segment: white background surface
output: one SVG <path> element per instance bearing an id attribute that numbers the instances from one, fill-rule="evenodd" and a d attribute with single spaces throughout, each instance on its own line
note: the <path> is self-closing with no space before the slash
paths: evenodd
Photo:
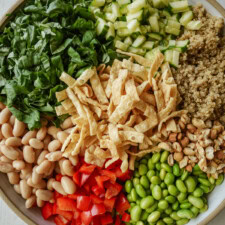
<path id="1" fill-rule="evenodd" d="M 18 218 L 7 206 L 0 198 L 0 225 L 25 225 L 25 223 Z M 208 225 L 224 225 L 225 223 L 225 208 L 215 219 L 211 221 Z M 11 5 L 16 1 L 14 0 L 0 0 L 0 18 L 8 8 Z M 224 7 L 225 9 L 225 0 L 218 0 Z"/>

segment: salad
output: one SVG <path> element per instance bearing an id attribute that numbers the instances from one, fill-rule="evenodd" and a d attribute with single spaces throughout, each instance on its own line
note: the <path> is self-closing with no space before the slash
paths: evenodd
<path id="1" fill-rule="evenodd" d="M 223 182 L 225 169 L 225 134 L 223 113 L 221 109 L 223 105 L 223 93 L 219 94 L 215 89 L 221 76 L 225 74 L 223 55 L 225 51 L 224 38 L 221 34 L 224 24 L 223 20 L 210 16 L 201 5 L 190 6 L 186 0 L 179 1 L 167 0 L 66 0 L 34 1 L 28 0 L 24 5 L 2 29 L 0 41 L 0 172 L 7 174 L 9 182 L 17 193 L 25 200 L 25 208 L 40 207 L 44 220 L 54 220 L 55 225 L 132 225 L 160 225 L 169 224 L 184 225 L 208 209 L 207 195 Z M 214 57 L 218 58 L 218 67 L 208 63 Z M 210 112 L 204 102 L 204 97 L 212 102 Z M 197 107 L 198 103 L 207 110 L 207 114 Z M 218 105 L 213 105 L 213 97 L 217 100 Z"/>

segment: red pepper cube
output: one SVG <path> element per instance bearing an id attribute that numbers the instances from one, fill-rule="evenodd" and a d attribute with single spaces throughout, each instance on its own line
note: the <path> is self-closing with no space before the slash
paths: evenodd
<path id="1" fill-rule="evenodd" d="M 106 225 L 111 224 L 113 223 L 113 219 L 111 214 L 110 213 L 106 213 L 106 214 L 101 216 L 101 221 L 102 225 Z"/>
<path id="2" fill-rule="evenodd" d="M 130 207 L 130 205 L 127 199 L 123 193 L 120 193 L 119 197 L 117 198 L 116 205 L 116 211 L 121 215 L 123 215 L 127 209 L 128 210 Z"/>
<path id="3" fill-rule="evenodd" d="M 105 198 L 109 199 L 118 195 L 122 189 L 122 185 L 121 185 L 117 183 L 113 184 L 112 183 L 108 183 L 104 186 L 107 188 L 105 196 Z"/>
<path id="4" fill-rule="evenodd" d="M 104 205 L 106 209 L 106 211 L 111 212 L 112 212 L 115 205 L 116 199 L 117 198 L 113 198 L 109 199 L 104 199 Z"/>
<path id="5" fill-rule="evenodd" d="M 124 213 L 122 216 L 122 221 L 125 222 L 129 222 L 131 218 L 131 217 L 128 213 Z"/>
<path id="6" fill-rule="evenodd" d="M 42 211 L 41 209 L 42 213 L 42 215 L 45 220 L 46 220 L 52 216 L 53 214 L 53 204 L 47 203 L 42 207 Z"/>
<path id="7" fill-rule="evenodd" d="M 91 198 L 87 196 L 78 196 L 77 199 L 77 208 L 83 211 L 87 211 L 89 209 L 91 201 Z"/>
<path id="8" fill-rule="evenodd" d="M 93 173 L 96 167 L 95 165 L 91 165 L 83 164 L 80 168 L 80 170 L 79 168 L 80 173 L 91 174 Z"/>
<path id="9" fill-rule="evenodd" d="M 91 207 L 91 212 L 92 216 L 96 216 L 104 214 L 106 211 L 104 204 L 100 203 L 102 204 L 93 204 L 92 209 Z"/>
<path id="10" fill-rule="evenodd" d="M 89 225 L 92 221 L 92 215 L 90 211 L 85 211 L 81 212 L 81 220 L 84 225 Z"/>
<path id="11" fill-rule="evenodd" d="M 108 176 L 96 176 L 95 178 L 98 186 L 103 189 L 104 189 L 104 182 L 110 179 Z"/>
<path id="12" fill-rule="evenodd" d="M 76 211 L 77 207 L 76 206 L 76 202 L 74 200 L 64 197 L 62 198 L 58 198 L 57 201 L 57 206 L 58 206 L 60 210 L 67 211 L 72 211 L 72 212 Z"/>

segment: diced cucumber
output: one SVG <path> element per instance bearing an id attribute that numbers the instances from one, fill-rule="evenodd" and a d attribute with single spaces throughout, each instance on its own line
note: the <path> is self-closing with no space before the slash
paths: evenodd
<path id="1" fill-rule="evenodd" d="M 126 37 L 124 41 L 124 43 L 128 45 L 128 46 L 132 45 L 133 42 L 131 37 Z"/>
<path id="2" fill-rule="evenodd" d="M 135 31 L 140 25 L 137 19 L 134 19 L 132 20 L 127 23 L 127 27 L 128 29 L 131 33 L 135 32 Z"/>
<path id="3" fill-rule="evenodd" d="M 154 61 L 155 57 L 158 52 L 160 52 L 159 48 L 155 48 L 153 49 L 150 51 L 149 51 L 145 54 L 145 58 L 149 59 L 150 61 Z"/>
<path id="4" fill-rule="evenodd" d="M 142 18 L 142 16 L 143 10 L 141 10 L 135 13 L 131 13 L 127 14 L 126 18 L 127 20 L 128 21 L 132 21 L 130 20 L 136 19 L 140 21 Z"/>
<path id="5" fill-rule="evenodd" d="M 126 37 L 130 35 L 130 31 L 126 28 L 122 28 L 117 30 L 117 35 L 121 37 Z"/>
<path id="6" fill-rule="evenodd" d="M 121 16 L 120 9 L 120 7 L 118 3 L 117 2 L 113 2 L 112 5 L 112 12 L 117 18 Z"/>
<path id="7" fill-rule="evenodd" d="M 131 0 L 117 0 L 117 1 L 120 6 L 128 4 L 130 4 Z"/>
<path id="8" fill-rule="evenodd" d="M 105 13 L 105 18 L 106 20 L 114 23 L 115 22 L 117 18 L 113 13 L 107 13 L 109 12 Z"/>
<path id="9" fill-rule="evenodd" d="M 151 32 L 151 26 L 146 25 L 142 25 L 140 28 L 141 30 L 142 35 L 143 34 L 148 34 L 146 33 Z"/>
<path id="10" fill-rule="evenodd" d="M 108 29 L 106 36 L 106 40 L 110 39 L 111 38 L 115 37 L 115 32 L 114 25 L 110 22 L 107 23 L 107 24 L 109 28 Z"/>
<path id="11" fill-rule="evenodd" d="M 172 27 L 170 26 L 166 26 L 165 28 L 165 32 L 171 34 L 176 35 L 174 36 L 178 36 L 180 34 L 180 30 Z"/>
<path id="12" fill-rule="evenodd" d="M 109 5 L 105 5 L 104 10 L 103 8 L 103 12 L 107 12 L 112 13 L 112 5 L 110 3 Z"/>
<path id="13" fill-rule="evenodd" d="M 128 13 L 128 11 L 127 6 L 129 5 L 124 5 L 120 7 L 120 11 L 122 15 L 123 13 L 123 15 Z"/>
<path id="14" fill-rule="evenodd" d="M 172 47 L 176 47 L 176 41 L 174 40 L 170 40 L 169 43 L 169 45 L 167 46 Z"/>
<path id="15" fill-rule="evenodd" d="M 168 6 L 170 1 L 171 0 L 161 0 L 164 5 L 164 6 Z"/>
<path id="16" fill-rule="evenodd" d="M 141 48 L 129 47 L 128 49 L 128 53 L 129 52 L 140 55 L 145 55 L 145 50 Z"/>
<path id="17" fill-rule="evenodd" d="M 158 18 L 156 16 L 152 16 L 149 18 L 149 22 L 151 26 L 153 32 L 159 32 L 159 27 Z"/>
<path id="18" fill-rule="evenodd" d="M 117 40 L 115 44 L 115 47 L 123 51 L 127 51 L 127 50 L 129 46 L 126 44 L 118 40 Z"/>
<path id="19" fill-rule="evenodd" d="M 189 43 L 189 40 L 179 40 L 181 41 L 176 41 L 176 46 L 179 47 L 187 47 Z"/>
<path id="20" fill-rule="evenodd" d="M 175 14 L 168 18 L 171 20 L 179 22 L 180 15 L 177 13 Z"/>
<path id="21" fill-rule="evenodd" d="M 169 50 L 165 51 L 165 61 L 169 62 L 170 64 L 176 68 L 179 66 L 179 62 L 180 52 L 173 50 Z"/>
<path id="22" fill-rule="evenodd" d="M 186 26 L 187 29 L 192 30 L 199 30 L 201 28 L 202 24 L 202 22 L 200 21 L 190 21 Z"/>
<path id="23" fill-rule="evenodd" d="M 186 11 L 188 12 L 184 12 L 181 17 L 180 19 L 180 23 L 184 26 L 186 26 L 193 18 L 193 12 L 191 11 Z"/>
<path id="24" fill-rule="evenodd" d="M 97 35 L 105 35 L 107 32 L 109 27 L 108 26 L 106 22 L 106 21 L 101 18 L 98 18 L 97 22 L 97 26 L 96 31 L 97 31 Z"/>
<path id="25" fill-rule="evenodd" d="M 139 35 L 133 43 L 132 46 L 136 48 L 141 46 L 145 41 L 146 40 L 145 36 L 141 35 L 140 36 Z"/>
<path id="26" fill-rule="evenodd" d="M 188 1 L 186 0 L 182 1 L 180 1 L 170 2 L 169 4 L 173 13 L 185 12 L 189 10 L 189 8 Z"/>
<path id="27" fill-rule="evenodd" d="M 114 23 L 114 27 L 117 31 L 117 29 L 126 28 L 127 28 L 127 22 L 121 21 L 117 21 Z"/>
<path id="28" fill-rule="evenodd" d="M 168 20 L 168 24 L 167 25 L 177 29 L 180 30 L 181 25 L 180 24 L 180 23 L 173 20 Z"/>
<path id="29" fill-rule="evenodd" d="M 91 6 L 100 7 L 105 5 L 105 0 L 93 0 L 91 4 L 93 5 Z"/>
<path id="30" fill-rule="evenodd" d="M 150 39 L 160 41 L 162 40 L 162 36 L 160 34 L 156 33 L 150 33 L 149 36 Z"/>
<path id="31" fill-rule="evenodd" d="M 154 45 L 154 42 L 152 41 L 146 41 L 142 46 L 142 48 L 149 50 L 153 49 Z"/>
<path id="32" fill-rule="evenodd" d="M 163 8 L 164 6 L 164 4 L 162 0 L 152 0 L 153 6 L 156 8 Z"/>
<path id="33" fill-rule="evenodd" d="M 170 12 L 166 9 L 165 8 L 162 12 L 162 16 L 168 17 L 172 17 L 171 16 Z"/>
<path id="34" fill-rule="evenodd" d="M 139 11 L 146 6 L 146 1 L 144 0 L 134 0 L 136 1 L 132 1 L 134 2 L 128 5 L 128 11 L 131 13 L 135 13 Z"/>

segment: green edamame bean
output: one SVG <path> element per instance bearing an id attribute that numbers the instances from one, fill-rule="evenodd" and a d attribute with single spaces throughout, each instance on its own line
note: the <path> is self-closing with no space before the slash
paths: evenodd
<path id="1" fill-rule="evenodd" d="M 175 223 L 178 225 L 184 225 L 188 223 L 189 221 L 189 219 L 184 219 L 186 218 L 179 220 Z"/>
<path id="2" fill-rule="evenodd" d="M 133 184 L 134 188 L 137 184 L 141 183 L 140 182 L 139 178 L 135 178 L 137 177 L 133 178 Z"/>
<path id="3" fill-rule="evenodd" d="M 147 154 L 147 156 L 146 154 L 144 158 L 146 158 L 148 160 L 151 156 L 151 154 Z"/>
<path id="4" fill-rule="evenodd" d="M 131 193 L 130 193 L 132 201 L 137 201 L 137 193 L 135 189 L 136 188 L 132 188 Z"/>
<path id="5" fill-rule="evenodd" d="M 160 186 L 159 185 L 155 185 L 153 188 L 152 193 L 153 198 L 157 200 L 160 200 L 162 197 L 162 191 Z"/>
<path id="6" fill-rule="evenodd" d="M 169 194 L 173 196 L 177 196 L 179 192 L 178 191 L 175 185 L 171 184 L 168 186 L 168 188 Z"/>
<path id="7" fill-rule="evenodd" d="M 144 158 L 142 160 L 141 158 L 140 164 L 147 164 L 148 162 L 148 160 Z"/>
<path id="8" fill-rule="evenodd" d="M 193 167 L 193 171 L 201 171 L 201 170 L 198 164 L 197 164 Z"/>
<path id="9" fill-rule="evenodd" d="M 158 204 L 158 208 L 159 208 L 164 210 L 168 208 L 168 202 L 165 200 L 160 200 Z"/>
<path id="10" fill-rule="evenodd" d="M 186 193 L 187 191 L 187 189 L 183 181 L 179 179 L 177 180 L 176 181 L 176 186 L 179 191 L 183 193 Z"/>
<path id="11" fill-rule="evenodd" d="M 189 173 L 188 171 L 184 170 L 181 176 L 181 180 L 183 181 L 188 177 Z"/>
<path id="12" fill-rule="evenodd" d="M 160 171 L 160 175 L 159 175 L 161 180 L 164 180 L 167 173 L 166 173 L 165 169 L 161 169 Z"/>
<path id="13" fill-rule="evenodd" d="M 152 205 L 154 206 L 149 207 L 151 208 L 146 209 L 146 212 L 151 213 L 157 209 L 158 205 L 158 203 L 156 202 Z"/>
<path id="14" fill-rule="evenodd" d="M 164 217 L 163 220 L 166 224 L 173 224 L 174 222 L 174 220 L 170 217 Z"/>
<path id="15" fill-rule="evenodd" d="M 146 197 L 146 192 L 144 188 L 141 184 L 137 184 L 135 187 L 135 189 L 138 195 L 143 198 Z"/>
<path id="16" fill-rule="evenodd" d="M 149 195 L 151 194 L 151 192 L 150 188 L 146 190 L 146 194 Z"/>
<path id="17" fill-rule="evenodd" d="M 151 184 L 150 187 L 151 192 L 152 191 L 155 185 L 156 184 Z"/>
<path id="18" fill-rule="evenodd" d="M 171 207 L 168 207 L 165 211 L 166 214 L 169 215 L 171 214 L 173 210 L 172 209 Z"/>
<path id="19" fill-rule="evenodd" d="M 207 194 L 208 193 L 210 192 L 210 188 L 207 186 L 201 184 L 199 187 L 203 190 L 203 192 Z"/>
<path id="20" fill-rule="evenodd" d="M 154 153 L 152 157 L 152 161 L 155 165 L 158 161 L 159 162 L 161 156 L 160 152 L 156 152 L 158 153 Z"/>
<path id="21" fill-rule="evenodd" d="M 176 221 L 181 219 L 177 214 L 177 212 L 172 212 L 170 215 L 170 216 L 173 220 L 177 220 Z"/>
<path id="22" fill-rule="evenodd" d="M 202 213 L 208 210 L 208 205 L 206 203 L 203 207 L 203 208 L 200 209 L 200 213 Z"/>
<path id="23" fill-rule="evenodd" d="M 168 196 L 169 193 L 167 189 L 164 189 L 162 192 L 162 194 L 164 198 Z M 161 186 L 161 188 L 162 188 L 162 187 Z"/>
<path id="24" fill-rule="evenodd" d="M 199 173 L 199 178 L 208 179 L 207 175 L 205 174 L 207 173 L 201 173 L 200 175 Z"/>
<path id="25" fill-rule="evenodd" d="M 149 213 L 145 211 L 143 211 L 141 215 L 140 220 L 145 221 L 146 221 L 149 215 Z"/>
<path id="26" fill-rule="evenodd" d="M 135 168 L 136 170 L 139 166 L 139 162 L 137 161 L 135 161 Z"/>
<path id="27" fill-rule="evenodd" d="M 128 193 L 130 193 L 133 187 L 133 185 L 131 180 L 127 180 L 125 184 L 125 191 Z"/>
<path id="28" fill-rule="evenodd" d="M 155 164 L 152 162 L 152 158 L 151 157 L 148 161 L 148 166 L 149 170 L 153 170 L 155 168 Z"/>
<path id="29" fill-rule="evenodd" d="M 144 164 L 140 164 L 138 170 L 138 171 L 141 176 L 147 174 L 148 170 L 147 166 Z"/>
<path id="30" fill-rule="evenodd" d="M 131 194 L 129 194 L 128 193 L 127 198 L 129 202 L 133 202 L 133 200 Z"/>
<path id="31" fill-rule="evenodd" d="M 209 192 L 212 192 L 215 187 L 215 184 L 211 185 L 209 188 Z"/>
<path id="32" fill-rule="evenodd" d="M 161 182 L 160 178 L 157 176 L 153 176 L 150 181 L 151 183 L 157 185 L 155 184 L 160 184 Z"/>
<path id="33" fill-rule="evenodd" d="M 156 167 L 157 171 L 160 171 L 161 169 L 161 165 L 158 161 L 158 163 L 156 163 Z"/>
<path id="34" fill-rule="evenodd" d="M 186 209 L 182 209 L 177 211 L 177 215 L 182 218 L 190 219 L 194 217 L 194 216 L 191 210 Z"/>
<path id="35" fill-rule="evenodd" d="M 145 225 L 144 222 L 140 221 L 139 221 L 135 224 L 138 225 Z"/>
<path id="36" fill-rule="evenodd" d="M 172 204 L 172 209 L 176 211 L 177 209 L 178 211 L 179 206 L 179 202 L 177 200 L 176 202 Z"/>
<path id="37" fill-rule="evenodd" d="M 161 168 L 166 170 L 166 172 L 171 173 L 172 173 L 172 167 L 171 167 L 167 164 L 166 163 L 162 163 L 161 166 Z"/>
<path id="38" fill-rule="evenodd" d="M 194 197 L 201 197 L 204 193 L 202 189 L 200 188 L 196 188 L 193 193 Z"/>
<path id="39" fill-rule="evenodd" d="M 136 202 L 137 205 L 140 205 L 141 200 L 139 199 L 137 199 Z"/>
<path id="40" fill-rule="evenodd" d="M 149 182 L 154 175 L 155 177 L 155 171 L 153 170 L 149 170 L 147 174 L 147 176 L 149 180 Z"/>
<path id="41" fill-rule="evenodd" d="M 139 221 L 142 211 L 141 207 L 138 205 L 137 205 L 133 207 L 130 214 L 131 216 L 131 220 L 136 222 Z"/>
<path id="42" fill-rule="evenodd" d="M 149 216 L 148 219 L 147 219 L 149 223 L 154 223 L 158 221 L 160 217 L 161 213 L 158 211 L 154 211 L 156 212 L 152 212 Z"/>
<path id="43" fill-rule="evenodd" d="M 180 204 L 180 208 L 183 209 L 188 209 L 192 207 L 192 204 L 188 202 L 187 202 Z"/>
<path id="44" fill-rule="evenodd" d="M 197 207 L 193 206 L 190 208 L 190 209 L 194 215 L 194 217 L 198 217 L 197 216 L 199 213 L 199 209 Z"/>
<path id="45" fill-rule="evenodd" d="M 135 206 L 136 205 L 133 201 L 132 203 L 130 203 L 131 208 Z"/>
<path id="46" fill-rule="evenodd" d="M 193 175 L 198 176 L 200 176 L 205 172 L 201 171 L 193 171 L 193 173 L 192 171 Z"/>
<path id="47" fill-rule="evenodd" d="M 170 203 L 172 204 L 176 202 L 176 198 L 173 196 L 170 195 L 166 197 L 165 196 L 165 200 Z"/>
<path id="48" fill-rule="evenodd" d="M 134 172 L 134 177 L 139 178 L 140 176 L 139 172 L 136 170 Z"/>
<path id="49" fill-rule="evenodd" d="M 149 181 L 147 177 L 148 176 L 142 176 L 140 179 L 140 183 L 145 189 L 149 189 L 150 186 Z"/>
<path id="50" fill-rule="evenodd" d="M 206 179 L 200 178 L 198 178 L 199 183 L 201 183 L 203 185 L 210 187 L 211 185 L 210 181 Z"/>
<path id="51" fill-rule="evenodd" d="M 173 184 L 175 179 L 175 176 L 171 173 L 167 173 L 165 177 L 164 182 L 168 185 Z"/>
<path id="52" fill-rule="evenodd" d="M 163 181 L 160 185 L 161 188 L 164 189 L 166 188 L 166 185 Z"/>
<path id="53" fill-rule="evenodd" d="M 155 201 L 153 197 L 152 196 L 148 196 L 144 198 L 143 198 L 140 203 L 140 205 L 142 209 L 146 209 L 150 207 L 154 204 Z"/>
<path id="54" fill-rule="evenodd" d="M 161 155 L 160 162 L 162 163 L 167 162 L 168 156 L 169 156 L 169 152 L 168 151 L 164 151 Z"/>
<path id="55" fill-rule="evenodd" d="M 162 220 L 158 220 L 160 221 L 157 221 L 156 225 L 165 225 L 165 224 Z"/>
<path id="56" fill-rule="evenodd" d="M 207 204 L 207 200 L 206 196 L 203 196 L 201 199 L 203 200 L 204 204 Z"/>
<path id="57" fill-rule="evenodd" d="M 203 200 L 201 198 L 195 197 L 191 195 L 188 196 L 188 201 L 194 206 L 200 209 L 203 208 L 204 204 Z"/>
<path id="58" fill-rule="evenodd" d="M 179 176 L 181 175 L 181 171 L 179 166 L 176 162 L 173 166 L 173 174 L 178 177 Z"/>
<path id="59" fill-rule="evenodd" d="M 177 198 L 179 202 L 183 202 L 187 197 L 187 193 L 183 193 L 181 192 L 177 197 Z"/>
<path id="60" fill-rule="evenodd" d="M 224 175 L 223 174 L 219 174 L 218 179 L 216 181 L 216 185 L 218 185 L 222 184 L 222 183 L 224 179 Z"/>
<path id="61" fill-rule="evenodd" d="M 195 190 L 197 184 L 195 180 L 192 176 L 190 176 L 185 180 L 185 184 L 187 188 L 187 190 L 190 194 L 191 193 Z"/>

